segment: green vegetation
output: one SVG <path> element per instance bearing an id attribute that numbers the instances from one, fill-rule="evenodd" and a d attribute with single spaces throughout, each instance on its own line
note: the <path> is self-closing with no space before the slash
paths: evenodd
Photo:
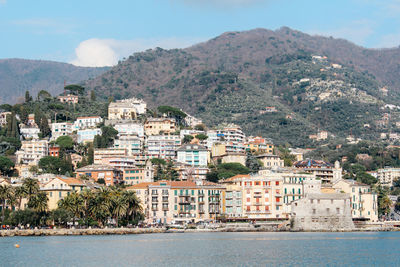
<path id="1" fill-rule="evenodd" d="M 210 166 L 210 171 L 211 172 L 207 173 L 206 179 L 209 181 L 214 182 L 232 177 L 239 174 L 248 174 L 250 173 L 250 169 L 243 165 L 239 163 L 221 163 L 223 164 L 214 165 Z"/>

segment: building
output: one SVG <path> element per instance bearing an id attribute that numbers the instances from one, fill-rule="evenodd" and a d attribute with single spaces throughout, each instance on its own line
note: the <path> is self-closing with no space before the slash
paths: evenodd
<path id="1" fill-rule="evenodd" d="M 351 230 L 355 228 L 351 218 L 350 199 L 349 194 L 334 193 L 336 194 L 317 194 L 308 194 L 303 198 L 297 200 L 291 203 L 292 230 L 309 231 L 334 230 L 334 231 L 343 230 Z"/>
<path id="2" fill-rule="evenodd" d="M 387 186 L 392 187 L 394 181 L 400 178 L 400 168 L 398 168 L 386 167 L 382 169 L 378 169 L 377 173 L 377 177 L 379 181 L 382 186 Z"/>
<path id="3" fill-rule="evenodd" d="M 238 175 L 224 180 L 222 184 L 229 184 L 239 186 L 234 188 L 241 188 L 242 192 L 242 214 L 243 218 L 254 220 L 277 219 L 285 219 L 290 215 L 286 214 L 283 199 L 284 196 L 283 191 L 283 181 L 281 176 L 270 173 L 268 176 L 258 174 L 250 175 Z M 225 199 L 225 204 L 229 200 Z"/>
<path id="4" fill-rule="evenodd" d="M 136 118 L 138 113 L 139 114 L 144 114 L 146 113 L 147 105 L 143 100 L 134 98 L 129 99 L 119 100 L 118 101 L 110 103 L 108 109 L 108 119 L 111 120 L 132 120 Z"/>
<path id="5" fill-rule="evenodd" d="M 86 143 L 93 142 L 94 139 L 96 135 L 100 135 L 102 134 L 102 130 L 99 128 L 95 128 L 91 129 L 77 130 L 77 142 L 81 144 L 82 143 Z"/>
<path id="6" fill-rule="evenodd" d="M 231 163 L 235 162 L 240 163 L 245 166 L 246 159 L 247 157 L 245 153 L 241 152 L 229 152 L 228 153 L 226 144 L 222 143 L 214 143 L 211 148 L 211 152 L 212 160 L 215 162 L 221 161 L 221 163 Z"/>
<path id="7" fill-rule="evenodd" d="M 95 182 L 99 182 L 100 179 L 103 179 L 106 185 L 110 186 L 122 183 L 122 171 L 114 167 L 107 165 L 92 164 L 78 169 L 76 171 L 76 179 L 80 179 L 84 177 L 93 179 Z"/>
<path id="8" fill-rule="evenodd" d="M 174 164 L 175 168 L 179 175 L 179 180 L 184 181 L 188 181 L 186 180 L 193 181 L 202 180 L 206 180 L 206 176 L 209 171 L 209 168 L 205 166 L 194 166 L 187 164 L 178 162 Z"/>
<path id="9" fill-rule="evenodd" d="M 57 97 L 57 98 L 61 103 L 76 104 L 78 103 L 79 99 L 79 97 L 75 95 L 69 94 L 68 95 L 60 96 Z"/>
<path id="10" fill-rule="evenodd" d="M 224 189 L 219 185 L 210 182 L 174 181 L 159 181 L 150 183 L 142 183 L 128 187 L 128 190 L 134 190 L 141 201 L 145 216 L 145 222 L 151 224 L 157 223 L 168 224 L 177 224 L 192 223 L 209 220 L 214 220 L 221 214 L 221 195 Z"/>
<path id="11" fill-rule="evenodd" d="M 127 150 L 124 148 L 100 148 L 94 150 L 94 164 L 105 164 L 105 162 L 112 158 L 124 158 L 128 156 Z"/>
<path id="12" fill-rule="evenodd" d="M 53 145 L 49 147 L 49 156 L 55 157 L 59 157 L 60 153 L 60 147 L 57 145 Z"/>
<path id="13" fill-rule="evenodd" d="M 78 166 L 78 162 L 79 164 L 83 159 L 84 158 L 80 155 L 75 153 L 71 154 L 70 153 L 72 163 L 74 167 L 75 170 Z"/>
<path id="14" fill-rule="evenodd" d="M 131 122 L 125 122 L 121 123 L 117 123 L 114 125 L 114 129 L 115 129 L 118 131 L 119 135 L 137 135 L 135 136 L 143 137 L 144 135 L 144 127 L 142 124 Z"/>
<path id="15" fill-rule="evenodd" d="M 196 144 L 186 144 L 182 146 L 177 150 L 177 161 L 183 163 L 188 164 L 194 166 L 207 166 L 208 163 L 210 159 L 210 154 L 208 150 L 203 146 Z"/>
<path id="16" fill-rule="evenodd" d="M 325 162 L 326 161 L 319 160 L 305 159 L 307 160 L 299 161 L 296 162 L 292 165 L 296 168 L 304 171 L 310 173 L 314 173 L 318 179 L 319 177 L 323 183 L 333 183 L 342 179 L 342 169 L 338 161 L 333 165 L 333 164 Z"/>
<path id="17" fill-rule="evenodd" d="M 280 159 L 279 156 L 271 154 L 264 154 L 256 156 L 263 164 L 264 168 L 268 169 L 275 168 L 280 168 L 284 167 L 284 160 Z"/>
<path id="18" fill-rule="evenodd" d="M 26 125 L 21 123 L 19 126 L 20 128 L 20 133 L 24 139 L 37 139 L 39 138 L 40 130 L 37 126 L 36 124 L 35 124 L 31 126 Z"/>
<path id="19" fill-rule="evenodd" d="M 51 131 L 52 133 L 51 140 L 57 140 L 58 137 L 63 136 L 67 136 L 72 135 L 73 131 L 73 124 L 71 123 L 66 122 L 62 122 L 60 123 L 52 123 L 51 126 Z"/>
<path id="20" fill-rule="evenodd" d="M 95 128 L 104 121 L 103 120 L 100 116 L 87 116 L 85 117 L 79 117 L 75 120 L 74 124 L 74 128 L 77 130 L 82 130 L 91 128 Z"/>
<path id="21" fill-rule="evenodd" d="M 132 185 L 142 183 L 154 182 L 154 169 L 150 161 L 148 161 L 145 166 L 136 166 L 131 168 L 127 168 L 123 170 L 123 178 L 124 184 L 128 185 Z"/>
<path id="22" fill-rule="evenodd" d="M 230 125 L 226 125 L 222 126 L 215 130 L 211 130 L 207 131 L 207 147 L 211 149 L 212 145 L 216 143 L 224 144 L 226 147 L 226 153 L 245 153 L 246 148 L 244 144 L 245 140 L 245 136 L 240 127 L 231 123 Z"/>
<path id="23" fill-rule="evenodd" d="M 195 126 L 203 123 L 201 119 L 198 119 L 193 116 L 190 115 L 186 113 L 187 115 L 184 120 L 185 124 L 190 127 L 194 127 Z"/>
<path id="24" fill-rule="evenodd" d="M 113 147 L 116 148 L 126 149 L 127 153 L 128 156 L 132 156 L 134 155 L 141 154 L 143 150 L 143 138 L 138 137 L 137 135 L 125 134 L 119 134 L 117 139 L 114 140 L 114 144 Z"/>
<path id="25" fill-rule="evenodd" d="M 148 137 L 146 141 L 146 150 L 149 157 L 154 158 L 176 158 L 176 153 L 177 149 L 181 146 L 181 140 L 179 135 L 153 135 Z"/>
<path id="26" fill-rule="evenodd" d="M 343 192 L 350 195 L 351 199 L 351 213 L 354 220 L 366 220 L 372 222 L 378 222 L 378 205 L 377 194 L 373 191 L 369 185 L 363 184 L 353 180 L 348 180 L 342 179 L 333 184 L 333 188 L 339 192 Z"/>
<path id="27" fill-rule="evenodd" d="M 244 144 L 246 148 L 247 151 L 260 152 L 268 154 L 273 154 L 274 152 L 274 145 L 271 140 L 268 140 L 259 136 L 255 136 L 257 137 L 249 137 L 247 142 L 245 143 Z"/>
<path id="28" fill-rule="evenodd" d="M 87 188 L 85 184 L 80 180 L 75 178 L 59 177 L 55 177 L 48 182 L 40 186 L 40 191 L 45 192 L 48 198 L 48 209 L 53 210 L 58 208 L 58 202 L 63 199 L 69 195 L 73 192 L 77 192 L 78 193 L 82 191 Z"/>
<path id="29" fill-rule="evenodd" d="M 21 146 L 20 150 L 15 153 L 17 158 L 17 163 L 19 163 L 31 165 L 38 165 L 40 159 L 48 155 L 48 141 L 46 140 L 38 140 L 34 139 L 36 140 L 29 140 L 21 141 Z"/>
<path id="30" fill-rule="evenodd" d="M 7 116 L 10 115 L 10 117 L 12 113 L 10 112 L 1 112 L 0 115 L 0 126 L 3 127 L 6 125 L 7 125 Z"/>
<path id="31" fill-rule="evenodd" d="M 145 133 L 147 136 L 165 134 L 172 134 L 176 132 L 176 123 L 175 119 L 169 118 L 150 118 L 145 122 L 144 127 Z"/>

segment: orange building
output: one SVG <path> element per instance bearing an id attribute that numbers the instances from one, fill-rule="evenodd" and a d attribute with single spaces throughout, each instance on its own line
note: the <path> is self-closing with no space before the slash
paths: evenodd
<path id="1" fill-rule="evenodd" d="M 99 179 L 103 179 L 106 185 L 110 186 L 118 184 L 122 182 L 122 171 L 108 165 L 104 165 L 92 164 L 94 165 L 90 165 L 77 169 L 76 172 L 76 178 L 82 179 L 82 177 L 87 176 L 85 177 L 91 178 L 95 181 L 98 182 Z"/>
<path id="2" fill-rule="evenodd" d="M 53 146 L 49 148 L 49 156 L 55 157 L 59 157 L 60 147 L 58 146 Z"/>

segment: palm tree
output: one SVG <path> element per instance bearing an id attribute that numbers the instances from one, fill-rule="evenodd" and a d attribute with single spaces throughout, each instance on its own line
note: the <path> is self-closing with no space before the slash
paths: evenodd
<path id="1" fill-rule="evenodd" d="M 12 198 L 13 192 L 13 188 L 9 185 L 0 185 L 0 199 L 2 207 L 1 217 L 2 221 L 4 221 L 5 215 L 5 211 L 7 200 L 10 200 L 8 199 Z"/>
<path id="2" fill-rule="evenodd" d="M 39 213 L 45 213 L 48 209 L 48 198 L 46 193 L 44 192 L 40 192 L 33 196 L 31 197 L 28 203 L 28 205 L 31 209 L 32 208 Z"/>
<path id="3" fill-rule="evenodd" d="M 90 201 L 94 198 L 94 196 L 93 192 L 87 189 L 85 190 L 80 192 L 80 195 L 83 201 L 83 207 L 84 219 L 87 226 L 88 226 L 88 221 L 89 209 L 89 205 Z"/>
<path id="4" fill-rule="evenodd" d="M 19 186 L 15 188 L 15 196 L 18 200 L 18 208 L 20 211 L 22 203 L 22 199 L 28 195 L 28 192 L 26 187 L 24 186 Z"/>
<path id="5" fill-rule="evenodd" d="M 59 201 L 58 205 L 66 210 L 71 212 L 73 215 L 73 225 L 75 225 L 75 220 L 77 217 L 79 218 L 83 210 L 83 200 L 81 196 L 75 192 L 73 192 L 65 198 Z"/>
<path id="6" fill-rule="evenodd" d="M 124 191 L 123 194 L 123 198 L 125 198 L 128 205 L 128 207 L 126 213 L 126 217 L 131 217 L 133 220 L 138 214 L 142 213 L 142 206 L 140 205 L 140 201 L 134 191 Z"/>
<path id="7" fill-rule="evenodd" d="M 116 223 L 116 227 L 118 227 L 118 221 L 121 216 L 126 214 L 126 213 L 128 209 L 128 203 L 126 198 L 122 197 L 122 194 L 117 194 L 113 196 L 112 201 L 111 212 L 115 219 Z"/>
<path id="8" fill-rule="evenodd" d="M 100 226 L 104 226 L 105 221 L 110 215 L 112 192 L 109 188 L 101 188 L 100 190 L 95 192 L 94 197 L 94 198 L 89 201 L 89 211 L 93 218 L 93 219 L 97 220 Z"/>
<path id="9" fill-rule="evenodd" d="M 31 197 L 39 191 L 39 185 L 37 180 L 35 179 L 30 178 L 26 178 L 23 183 L 23 188 L 24 186 L 27 193 L 28 199 L 30 202 Z"/>

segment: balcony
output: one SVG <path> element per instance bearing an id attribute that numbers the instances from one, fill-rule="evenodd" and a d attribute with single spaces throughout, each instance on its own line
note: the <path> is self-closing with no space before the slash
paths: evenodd
<path id="1" fill-rule="evenodd" d="M 280 201 L 275 203 L 278 207 L 279 206 L 284 205 L 282 204 L 284 203 Z"/>
<path id="2" fill-rule="evenodd" d="M 190 199 L 184 199 L 180 198 L 179 200 L 179 204 L 184 205 L 190 205 L 191 203 Z"/>
<path id="3" fill-rule="evenodd" d="M 156 206 L 152 206 L 152 211 L 157 211 L 158 209 L 158 207 Z"/>
<path id="4" fill-rule="evenodd" d="M 271 214 L 271 212 L 269 209 L 268 211 L 264 210 L 260 210 L 256 211 L 258 210 L 252 211 L 247 211 L 246 209 L 245 213 L 250 214 Z"/>
<path id="5" fill-rule="evenodd" d="M 181 214 L 190 214 L 190 211 L 188 210 L 184 211 L 186 210 L 179 210 L 178 213 Z"/>
<path id="6" fill-rule="evenodd" d="M 257 202 L 252 205 L 257 206 L 261 206 L 264 204 L 260 202 Z"/>
<path id="7" fill-rule="evenodd" d="M 164 207 L 163 205 L 162 210 L 164 211 L 168 211 L 169 209 L 169 207 L 168 206 Z"/>

